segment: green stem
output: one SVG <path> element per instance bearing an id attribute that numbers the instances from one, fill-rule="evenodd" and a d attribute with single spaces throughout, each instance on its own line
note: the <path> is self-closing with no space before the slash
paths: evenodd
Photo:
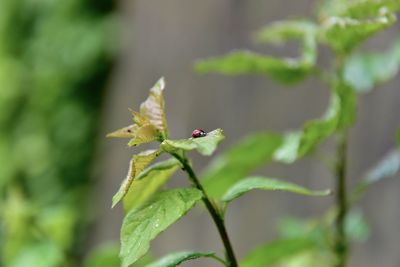
<path id="1" fill-rule="evenodd" d="M 219 210 L 213 203 L 207 194 L 196 175 L 191 166 L 187 158 L 186 157 L 182 157 L 176 154 L 171 154 L 180 161 L 183 166 L 184 171 L 187 173 L 189 178 L 195 187 L 201 191 L 203 195 L 202 199 L 214 222 L 217 228 L 225 248 L 226 255 L 226 267 L 239 267 L 236 259 L 235 254 L 225 227 L 224 219 Z"/>
<path id="2" fill-rule="evenodd" d="M 335 252 L 337 256 L 337 267 L 345 267 L 347 263 L 348 249 L 348 242 L 345 229 L 345 222 L 348 209 L 347 194 L 346 182 L 347 162 L 347 150 L 348 136 L 346 131 L 340 133 L 338 146 L 337 151 L 337 159 L 336 172 L 337 184 L 336 188 L 337 192 L 337 196 L 336 200 L 337 206 L 336 229 Z"/>

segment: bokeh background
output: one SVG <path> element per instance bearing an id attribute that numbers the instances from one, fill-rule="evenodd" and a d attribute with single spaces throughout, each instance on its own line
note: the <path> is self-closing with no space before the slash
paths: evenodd
<path id="1" fill-rule="evenodd" d="M 122 216 L 121 208 L 110 210 L 111 198 L 127 173 L 130 156 L 138 150 L 127 148 L 124 140 L 106 140 L 105 134 L 130 123 L 130 114 L 127 109 L 138 107 L 148 94 L 148 89 L 163 75 L 166 79 L 166 109 L 172 138 L 187 138 L 195 127 L 210 130 L 219 127 L 223 128 L 227 137 L 219 151 L 225 150 L 251 132 L 264 130 L 285 131 L 298 128 L 307 120 L 322 115 L 328 102 L 329 89 L 312 77 L 302 84 L 288 89 L 260 76 L 227 77 L 216 75 L 199 75 L 193 72 L 193 64 L 196 59 L 224 54 L 234 48 L 246 48 L 277 55 L 296 55 L 296 46 L 291 44 L 282 48 L 254 46 L 251 42 L 251 33 L 268 23 L 281 19 L 312 16 L 317 1 L 305 0 L 244 0 L 195 1 L 179 0 L 93 1 L 66 0 L 62 1 L 0 0 L 0 158 L 1 220 L 2 262 L 4 266 L 52 266 L 40 264 L 32 265 L 32 260 L 54 250 L 66 254 L 74 266 L 92 249 L 101 244 L 118 240 Z M 291 216 L 305 217 L 321 215 L 333 202 L 333 198 L 310 198 L 281 193 L 254 192 L 233 203 L 227 215 L 227 227 L 239 257 L 244 256 L 253 246 L 278 237 L 276 227 L 280 218 Z M 361 96 L 358 107 L 358 121 L 351 133 L 349 157 L 349 184 L 355 184 L 367 170 L 393 147 L 395 131 L 400 125 L 400 102 L 399 77 L 371 92 Z M 359 207 L 368 219 L 372 231 L 368 242 L 355 246 L 349 267 L 371 266 L 400 267 L 400 232 L 397 225 L 400 220 L 400 179 L 391 179 L 378 184 L 369 191 Z M 169 229 L 153 242 L 153 254 L 158 257 L 182 249 L 222 250 L 219 238 L 209 216 L 198 208 Z M 256 173 L 285 179 L 316 189 L 332 187 L 333 177 L 324 165 L 333 155 L 332 143 L 326 142 L 318 155 L 300 160 L 293 165 L 273 164 L 260 169 Z M 366 43 L 367 49 L 385 49 L 399 34 L 399 24 Z M 210 160 L 193 154 L 195 169 L 200 172 Z M 330 65 L 331 54 L 322 46 L 319 60 L 321 64 Z M 200 260 L 184 266 L 215 266 L 210 260 Z M 178 175 L 171 184 L 188 184 L 183 176 Z"/>

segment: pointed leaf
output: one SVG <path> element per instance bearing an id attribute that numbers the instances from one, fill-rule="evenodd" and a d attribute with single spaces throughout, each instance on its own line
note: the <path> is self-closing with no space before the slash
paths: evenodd
<path id="1" fill-rule="evenodd" d="M 237 183 L 226 192 L 222 199 L 225 202 L 229 202 L 235 199 L 252 190 L 256 189 L 270 191 L 283 191 L 288 192 L 310 196 L 326 196 L 330 194 L 330 190 L 318 191 L 314 191 L 298 185 L 280 180 L 269 178 L 256 176 L 254 177 L 250 177 L 240 181 Z"/>
<path id="2" fill-rule="evenodd" d="M 152 198 L 156 192 L 158 192 L 162 187 L 180 167 L 180 163 L 176 159 L 172 158 L 167 160 L 156 163 L 152 165 L 140 173 L 133 181 L 127 194 L 125 195 L 123 203 L 124 203 L 124 210 L 129 211 L 132 209 L 136 209 L 140 207 Z"/>
<path id="3" fill-rule="evenodd" d="M 246 137 L 220 156 L 216 158 L 207 169 L 202 180 L 203 185 L 211 196 L 216 197 L 221 197 L 229 187 L 247 175 L 258 167 L 267 163 L 272 160 L 273 152 L 280 146 L 282 139 L 280 135 L 272 133 L 257 133 Z"/>
<path id="4" fill-rule="evenodd" d="M 268 267 L 276 266 L 277 263 L 288 258 L 314 248 L 315 246 L 314 242 L 308 238 L 296 238 L 290 239 L 277 240 L 265 245 L 260 246 L 255 249 L 240 262 L 240 267 L 253 267 L 257 266 Z"/>
<path id="5" fill-rule="evenodd" d="M 140 127 L 138 125 L 134 124 L 117 130 L 108 134 L 107 133 L 107 137 L 120 138 L 134 138 L 136 134 L 136 133 Z"/>
<path id="6" fill-rule="evenodd" d="M 233 51 L 225 56 L 198 61 L 195 66 L 196 71 L 203 73 L 207 73 L 214 72 L 226 75 L 253 74 L 259 74 L 269 76 L 270 78 L 283 83 L 294 83 L 304 79 L 310 71 L 312 67 L 308 62 L 301 62 L 293 58 L 286 58 L 282 59 L 255 53 L 248 51 Z"/>
<path id="7" fill-rule="evenodd" d="M 112 203 L 112 208 L 127 194 L 130 187 L 132 183 L 136 176 L 142 172 L 156 157 L 160 155 L 161 151 L 157 150 L 148 150 L 137 154 L 139 155 L 134 155 L 130 162 L 128 174 L 124 181 L 122 183 L 117 193 L 113 196 Z"/>
<path id="8" fill-rule="evenodd" d="M 140 114 L 148 118 L 152 125 L 154 125 L 156 129 L 158 129 L 164 138 L 166 138 L 168 130 L 167 128 L 167 124 L 164 107 L 165 106 L 163 94 L 163 91 L 165 87 L 165 82 L 163 77 L 154 85 L 154 87 L 150 89 L 150 94 L 146 101 L 141 104 L 140 110 Z"/>
<path id="9" fill-rule="evenodd" d="M 215 255 L 214 253 L 208 252 L 200 252 L 186 251 L 182 251 L 184 252 L 179 252 L 168 255 L 157 261 L 145 267 L 174 267 L 179 265 L 184 262 L 202 257 L 211 257 Z"/>
<path id="10" fill-rule="evenodd" d="M 203 197 L 199 190 L 192 188 L 186 188 L 184 189 L 175 189 L 167 191 L 158 195 L 157 198 L 150 202 L 145 206 L 139 209 L 133 209 L 127 214 L 123 221 L 121 232 L 121 248 L 120 255 L 122 262 L 122 267 L 127 267 L 136 261 L 148 251 L 151 242 L 154 238 L 187 213 L 194 205 L 198 201 Z"/>
<path id="11" fill-rule="evenodd" d="M 216 129 L 216 130 L 209 132 L 205 137 L 193 138 L 177 140 L 164 140 L 161 145 L 161 147 L 165 152 L 173 153 L 179 150 L 189 151 L 194 149 L 203 155 L 210 155 L 214 152 L 218 145 L 225 137 L 221 129 Z"/>
<path id="12" fill-rule="evenodd" d="M 346 62 L 344 70 L 344 77 L 347 82 L 355 88 L 358 92 L 362 93 L 371 91 L 377 84 L 385 82 L 393 78 L 398 73 L 400 65 L 400 40 L 397 40 L 393 47 L 387 51 L 376 53 L 358 53 L 351 56 Z"/>

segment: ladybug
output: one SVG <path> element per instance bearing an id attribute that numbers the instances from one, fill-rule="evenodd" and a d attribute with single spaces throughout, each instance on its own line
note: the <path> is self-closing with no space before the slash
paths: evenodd
<path id="1" fill-rule="evenodd" d="M 200 129 L 195 129 L 192 133 L 192 137 L 195 138 L 204 137 L 208 134 L 206 132 Z"/>

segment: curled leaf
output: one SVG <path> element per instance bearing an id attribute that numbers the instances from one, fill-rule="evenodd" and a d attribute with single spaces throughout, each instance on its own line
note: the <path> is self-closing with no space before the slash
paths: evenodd
<path id="1" fill-rule="evenodd" d="M 214 152 L 218 145 L 225 137 L 221 129 L 216 129 L 216 130 L 209 132 L 206 136 L 198 138 L 192 138 L 177 140 L 164 140 L 161 145 L 161 148 L 165 151 L 170 153 L 174 153 L 180 150 L 188 151 L 196 149 L 200 153 L 204 155 L 210 155 Z"/>
<path id="2" fill-rule="evenodd" d="M 231 187 L 225 194 L 221 200 L 225 202 L 229 202 L 237 198 L 250 191 L 255 189 L 271 191 L 283 191 L 288 192 L 310 196 L 326 196 L 330 194 L 330 190 L 317 191 L 311 190 L 301 186 L 291 183 L 280 180 L 263 177 L 256 176 L 247 178 L 240 181 Z"/>
<path id="3" fill-rule="evenodd" d="M 168 255 L 155 262 L 148 265 L 145 267 L 173 267 L 177 266 L 186 261 L 187 261 L 203 257 L 213 257 L 215 253 L 209 252 L 203 252 L 185 251 L 181 251 L 183 252 L 179 252 Z"/>
<path id="4" fill-rule="evenodd" d="M 161 189 L 162 187 L 181 166 L 179 162 L 176 159 L 172 158 L 167 160 L 156 163 L 148 167 L 144 170 L 133 180 L 128 192 L 123 199 L 124 209 L 126 211 L 139 208 L 153 197 L 155 193 Z"/>
<path id="5" fill-rule="evenodd" d="M 130 162 L 129 167 L 128 175 L 127 176 L 122 183 L 118 191 L 114 196 L 112 200 L 112 208 L 127 194 L 130 187 L 135 177 L 143 171 L 161 152 L 158 150 L 148 150 L 136 155 L 134 155 Z"/>

